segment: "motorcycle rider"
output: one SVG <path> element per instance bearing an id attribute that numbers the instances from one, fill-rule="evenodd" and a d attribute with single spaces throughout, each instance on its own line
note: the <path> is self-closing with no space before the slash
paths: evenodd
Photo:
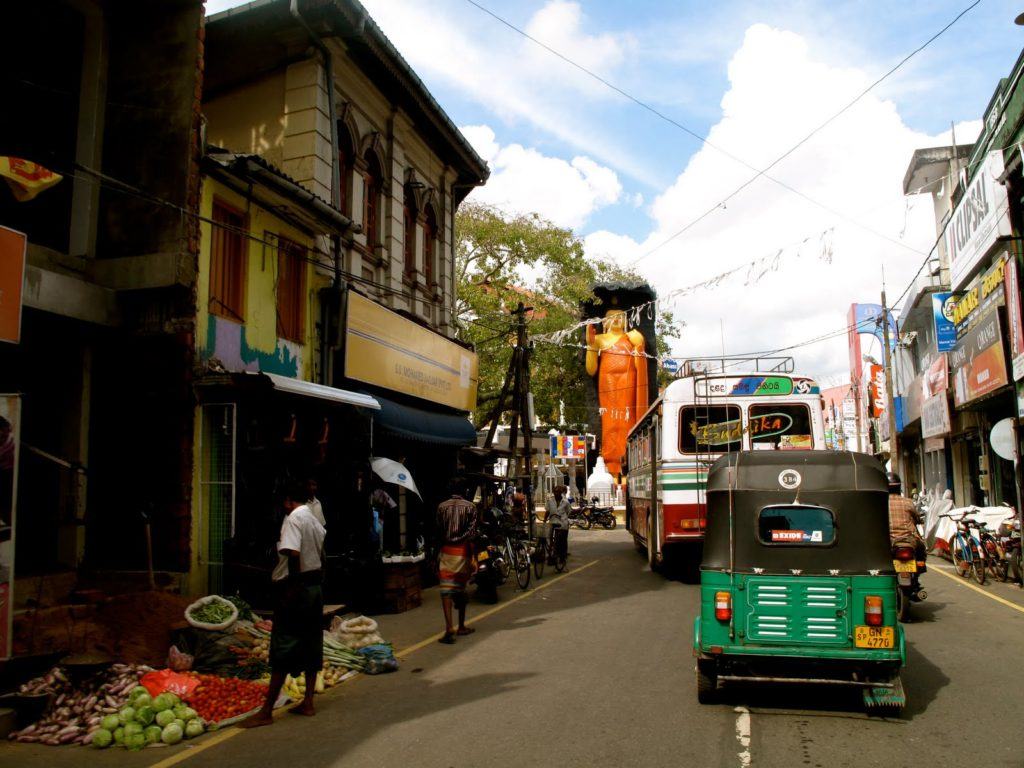
<path id="1" fill-rule="evenodd" d="M 898 474 L 890 471 L 887 475 L 889 496 L 888 506 L 889 516 L 890 540 L 893 545 L 898 541 L 907 541 L 914 542 L 917 559 L 924 560 L 925 546 L 917 527 L 922 521 L 921 517 L 912 501 L 902 495 L 902 481 Z"/>
<path id="2" fill-rule="evenodd" d="M 569 522 L 570 503 L 564 496 L 567 488 L 563 484 L 553 487 L 553 496 L 547 499 L 545 503 L 545 522 L 549 531 L 548 538 L 552 545 L 551 556 L 552 563 L 556 550 L 562 557 L 567 557 L 567 546 Z"/>

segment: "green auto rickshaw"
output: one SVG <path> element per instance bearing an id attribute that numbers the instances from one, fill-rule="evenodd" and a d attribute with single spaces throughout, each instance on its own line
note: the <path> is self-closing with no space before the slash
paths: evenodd
<path id="1" fill-rule="evenodd" d="M 860 687 L 867 706 L 897 713 L 906 701 L 899 675 L 906 660 L 905 636 L 897 618 L 897 585 L 889 538 L 887 478 L 883 467 L 876 459 L 861 453 L 826 451 L 748 451 L 723 455 L 710 469 L 707 484 L 707 528 L 700 573 L 701 611 L 694 625 L 698 701 L 713 702 L 720 682 L 821 683 Z"/>

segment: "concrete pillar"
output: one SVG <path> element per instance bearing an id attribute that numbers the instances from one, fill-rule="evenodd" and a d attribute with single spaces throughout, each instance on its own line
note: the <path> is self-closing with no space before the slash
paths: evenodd
<path id="1" fill-rule="evenodd" d="M 328 102 L 329 96 L 324 69 L 318 59 L 307 59 L 288 66 L 285 77 L 285 119 L 282 170 L 325 201 L 332 200 L 332 173 L 333 157 Z"/>

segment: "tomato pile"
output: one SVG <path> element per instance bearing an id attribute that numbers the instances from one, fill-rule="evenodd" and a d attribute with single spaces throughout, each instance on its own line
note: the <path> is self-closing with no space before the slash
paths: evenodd
<path id="1" fill-rule="evenodd" d="M 201 683 L 187 698 L 188 704 L 206 721 L 219 722 L 251 711 L 264 703 L 268 688 L 265 684 L 233 678 L 224 678 L 213 675 L 193 673 L 189 673 Z"/>

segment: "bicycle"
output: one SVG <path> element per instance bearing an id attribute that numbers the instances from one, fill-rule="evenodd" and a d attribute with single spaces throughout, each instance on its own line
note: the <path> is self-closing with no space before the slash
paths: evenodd
<path id="1" fill-rule="evenodd" d="M 971 526 L 980 527 L 978 520 L 963 515 L 958 518 L 945 514 L 940 517 L 947 517 L 956 523 L 956 532 L 950 543 L 950 553 L 954 568 L 961 577 L 966 579 L 972 571 L 979 585 L 984 585 L 986 581 L 986 567 L 984 550 L 979 540 L 971 530 Z"/>
<path id="2" fill-rule="evenodd" d="M 524 533 L 520 527 L 507 520 L 503 526 L 503 547 L 509 570 L 514 569 L 516 574 L 516 580 L 520 590 L 526 590 L 530 583 L 530 566 L 531 557 Z"/>

